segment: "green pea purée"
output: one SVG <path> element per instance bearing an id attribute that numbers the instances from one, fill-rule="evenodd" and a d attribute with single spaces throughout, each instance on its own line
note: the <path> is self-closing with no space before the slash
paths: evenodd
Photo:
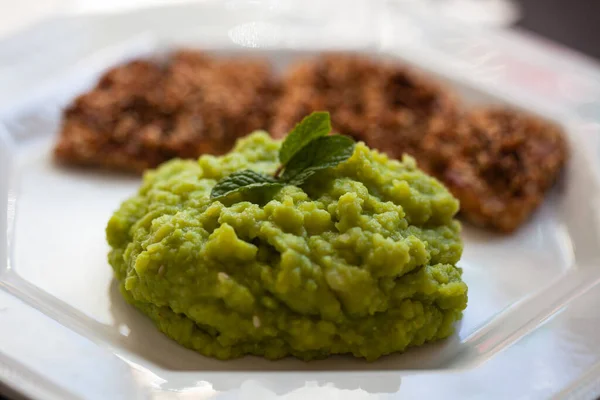
<path id="1" fill-rule="evenodd" d="M 106 233 L 111 250 L 108 257 L 125 299 L 151 318 L 161 331 L 184 346 L 211 357 L 229 359 L 250 354 L 276 359 L 290 355 L 306 360 L 347 353 L 372 361 L 384 355 L 449 336 L 467 304 L 467 286 L 461 279 L 461 269 L 456 266 L 462 251 L 459 223 L 453 219 L 459 208 L 458 201 L 436 180 L 420 171 L 411 157 L 396 162 L 358 142 L 350 159 L 311 177 L 302 187 L 286 186 L 264 193 L 237 193 L 224 199 L 210 200 L 210 192 L 217 181 L 234 172 L 246 169 L 272 174 L 277 167 L 280 144 L 264 132 L 256 132 L 240 140 L 229 154 L 219 157 L 204 155 L 197 161 L 173 160 L 146 174 L 138 194 L 125 201 L 108 222 Z"/>

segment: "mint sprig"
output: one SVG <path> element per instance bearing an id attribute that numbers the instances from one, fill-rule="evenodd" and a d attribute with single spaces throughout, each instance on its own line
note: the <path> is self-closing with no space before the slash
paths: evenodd
<path id="1" fill-rule="evenodd" d="M 213 187 L 210 197 L 213 199 L 225 197 L 235 193 L 266 189 L 286 185 L 300 186 L 318 171 L 336 166 L 351 157 L 354 151 L 355 143 L 352 138 L 340 135 L 326 136 L 331 130 L 330 116 L 328 112 L 314 112 L 302 120 L 287 136 L 281 146 L 279 153 L 280 165 L 272 176 L 249 170 L 235 172 L 222 179 Z"/>

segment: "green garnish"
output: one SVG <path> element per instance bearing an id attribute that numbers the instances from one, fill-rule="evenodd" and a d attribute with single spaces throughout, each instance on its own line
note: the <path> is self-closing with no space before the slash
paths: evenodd
<path id="1" fill-rule="evenodd" d="M 260 173 L 248 169 L 241 171 L 235 172 L 220 180 L 213 188 L 211 192 L 211 198 L 223 197 L 235 192 L 247 191 L 259 188 L 272 187 L 278 185 L 282 185 L 282 183 L 277 181 L 274 177 Z"/>
<path id="2" fill-rule="evenodd" d="M 351 157 L 354 151 L 354 142 L 352 138 L 340 135 L 320 137 L 311 141 L 295 154 L 285 167 L 281 176 L 281 179 L 288 184 L 299 186 L 303 184 L 308 178 L 320 170 L 336 166 Z"/>
<path id="3" fill-rule="evenodd" d="M 314 112 L 306 117 L 299 123 L 295 127 L 287 136 L 280 148 L 279 157 L 281 164 L 287 164 L 294 156 L 298 152 L 312 141 L 320 137 L 326 136 L 331 130 L 330 116 L 328 112 Z"/>
<path id="4" fill-rule="evenodd" d="M 331 130 L 330 116 L 328 112 L 314 112 L 299 122 L 288 135 L 282 144 L 279 153 L 280 165 L 272 176 L 249 170 L 245 170 L 233 173 L 222 179 L 213 187 L 210 197 L 214 199 L 227 196 L 233 193 L 270 188 L 286 185 L 301 186 L 310 177 L 320 170 L 336 166 L 351 157 L 354 151 L 355 142 L 352 138 L 341 135 L 327 135 Z"/>

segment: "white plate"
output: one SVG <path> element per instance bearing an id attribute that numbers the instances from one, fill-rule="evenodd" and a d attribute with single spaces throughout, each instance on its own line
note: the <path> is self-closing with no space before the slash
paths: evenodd
<path id="1" fill-rule="evenodd" d="M 385 14 L 382 8 L 370 7 L 344 18 L 350 26 L 368 28 L 377 20 L 379 28 L 357 36 L 336 18 L 324 23 L 317 15 L 298 22 L 289 8 L 271 18 L 259 9 L 240 9 L 227 2 L 223 6 L 211 4 L 139 12 L 131 15 L 60 21 L 52 34 L 71 38 L 82 47 L 59 40 L 49 44 L 38 28 L 38 42 L 55 47 L 54 52 L 40 46 L 42 67 L 28 54 L 20 70 L 13 65 L 11 88 L 32 88 L 0 103 L 0 209 L 8 211 L 0 213 L 0 361 L 0 380 L 35 398 L 232 398 L 268 398 L 277 394 L 295 397 L 381 398 L 376 392 L 415 398 L 543 398 L 554 396 L 592 396 L 600 366 L 600 320 L 599 217 L 600 181 L 598 177 L 598 125 L 558 101 L 514 85 L 514 80 L 472 65 L 467 74 L 460 58 L 451 58 L 423 40 L 428 30 L 418 15 L 403 14 L 405 24 L 398 30 L 399 15 Z M 157 331 L 149 321 L 121 299 L 106 260 L 105 223 L 121 201 L 136 191 L 139 180 L 118 175 L 59 168 L 52 163 L 50 153 L 56 137 L 62 107 L 75 95 L 93 84 L 101 72 L 115 63 L 141 55 L 159 55 L 170 48 L 182 44 L 209 47 L 219 53 L 251 52 L 269 57 L 279 68 L 320 48 L 343 47 L 387 57 L 396 57 L 417 65 L 448 81 L 470 104 L 510 103 L 559 121 L 568 132 L 573 153 L 565 175 L 530 222 L 512 236 L 501 236 L 465 227 L 465 250 L 461 263 L 469 290 L 469 305 L 455 335 L 448 340 L 368 363 L 347 356 L 306 363 L 292 359 L 271 362 L 253 357 L 224 362 L 206 358 L 180 347 Z M 22 48 L 11 42 L 0 48 L 0 56 L 17 52 Z M 412 31 L 411 45 L 395 39 Z M 310 25 L 314 38 L 302 33 Z M 39 80 L 31 82 L 36 67 Z"/>

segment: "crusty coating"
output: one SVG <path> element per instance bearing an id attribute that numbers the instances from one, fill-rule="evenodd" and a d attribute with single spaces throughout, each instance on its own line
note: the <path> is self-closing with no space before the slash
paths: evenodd
<path id="1" fill-rule="evenodd" d="M 181 51 L 174 54 L 164 66 L 156 62 L 136 60 L 114 68 L 104 75 L 94 89 L 78 97 L 65 112 L 59 141 L 55 149 L 56 159 L 68 164 L 85 165 L 140 172 L 175 157 L 194 158 L 204 153 L 221 154 L 229 150 L 237 138 L 257 129 L 264 129 L 270 122 L 272 98 L 278 90 L 268 63 L 253 59 L 217 59 L 196 51 Z"/>
<path id="2" fill-rule="evenodd" d="M 568 157 L 567 144 L 560 128 L 552 123 L 522 112 L 502 107 L 485 107 L 468 112 L 456 125 L 455 129 L 448 129 L 427 137 L 423 143 L 424 154 L 428 157 L 427 170 L 441 180 L 461 202 L 461 211 L 465 218 L 475 224 L 505 232 L 512 232 L 525 221 L 541 203 L 547 191 L 557 178 Z"/>
<path id="3" fill-rule="evenodd" d="M 94 89 L 82 95 L 65 111 L 60 139 L 55 149 L 56 158 L 68 164 L 87 165 L 140 172 L 175 157 L 195 158 L 202 154 L 222 154 L 229 151 L 236 139 L 258 129 L 267 129 L 276 137 L 281 138 L 311 111 L 330 111 L 334 131 L 351 136 L 399 160 L 405 152 L 414 156 L 421 168 L 440 179 L 461 202 L 461 213 L 464 218 L 478 225 L 505 232 L 512 232 L 525 221 L 539 205 L 566 162 L 568 151 L 564 135 L 559 127 L 523 112 L 496 106 L 465 111 L 451 91 L 410 68 L 391 61 L 378 61 L 355 54 L 329 53 L 293 64 L 280 80 L 264 60 L 214 58 L 200 51 L 178 51 L 163 65 L 156 62 L 138 60 L 116 67 L 105 74 Z"/>
<path id="4" fill-rule="evenodd" d="M 408 68 L 392 62 L 378 62 L 361 56 L 334 53 L 294 65 L 284 78 L 282 85 L 282 95 L 276 106 L 276 114 L 270 131 L 277 137 L 283 136 L 304 116 L 313 111 L 327 110 L 331 113 L 333 129 L 338 133 L 345 134 L 366 142 L 369 146 L 385 152 L 392 157 L 400 159 L 403 153 L 418 155 L 423 137 L 445 128 L 448 122 L 456 118 L 457 106 L 453 95 L 443 87 Z"/>

